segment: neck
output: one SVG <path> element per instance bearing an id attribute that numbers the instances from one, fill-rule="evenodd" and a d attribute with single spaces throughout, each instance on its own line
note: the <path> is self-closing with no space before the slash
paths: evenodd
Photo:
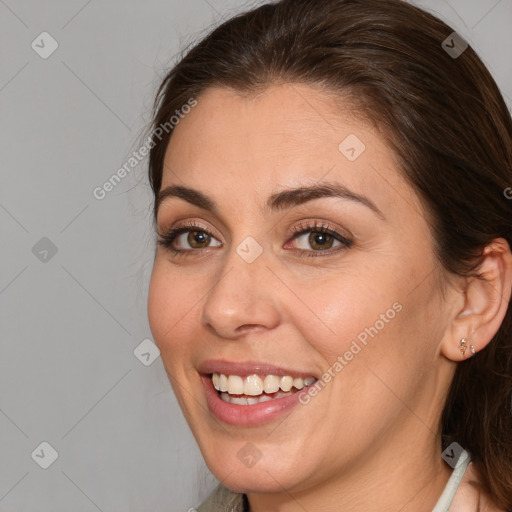
<path id="1" fill-rule="evenodd" d="M 441 459 L 441 449 L 440 436 L 434 435 L 414 417 L 404 424 L 404 429 L 394 435 L 394 440 L 387 439 L 363 454 L 358 461 L 353 461 L 331 478 L 304 489 L 295 488 L 274 494 L 248 494 L 250 512 L 302 512 L 306 510 L 322 510 L 322 512 L 405 512 L 432 511 L 453 470 Z"/>

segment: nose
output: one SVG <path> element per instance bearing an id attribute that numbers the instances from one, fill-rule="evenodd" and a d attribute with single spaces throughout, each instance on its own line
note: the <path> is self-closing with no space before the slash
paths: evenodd
<path id="1" fill-rule="evenodd" d="M 235 339 L 252 330 L 271 329 L 279 325 L 280 317 L 277 304 L 275 277 L 268 268 L 263 254 L 255 261 L 248 263 L 234 250 L 226 259 L 219 277 L 207 294 L 202 311 L 202 322 L 215 332 L 220 338 Z"/>

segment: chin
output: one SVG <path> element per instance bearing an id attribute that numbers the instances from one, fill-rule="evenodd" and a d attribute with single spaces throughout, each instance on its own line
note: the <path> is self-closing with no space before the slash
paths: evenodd
<path id="1" fill-rule="evenodd" d="M 242 470 L 234 471 L 228 475 L 225 471 L 220 470 L 219 472 L 213 471 L 217 468 L 213 468 L 212 474 L 226 487 L 235 493 L 254 494 L 263 494 L 282 493 L 284 489 L 289 489 L 295 487 L 300 483 L 296 478 L 292 478 L 291 475 L 284 475 L 280 472 L 275 471 L 272 473 L 273 464 L 268 467 L 262 467 L 257 472 L 255 467 Z"/>
<path id="2" fill-rule="evenodd" d="M 203 452 L 203 456 L 208 467 L 213 475 L 226 487 L 235 493 L 279 493 L 286 489 L 301 487 L 301 482 L 311 481 L 311 475 L 307 467 L 298 467 L 297 461 L 292 458 L 287 458 L 275 453 L 261 456 L 259 459 L 255 458 L 251 459 L 247 454 L 256 453 L 249 449 L 239 448 L 238 444 L 250 447 L 251 443 L 237 443 L 236 449 L 223 448 L 220 446 L 209 453 Z"/>

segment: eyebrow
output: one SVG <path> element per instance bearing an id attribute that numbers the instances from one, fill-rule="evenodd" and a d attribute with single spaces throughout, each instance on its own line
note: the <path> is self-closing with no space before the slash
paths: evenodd
<path id="1" fill-rule="evenodd" d="M 364 205 L 370 209 L 379 217 L 385 221 L 385 217 L 379 208 L 368 198 L 362 194 L 358 194 L 352 191 L 345 186 L 338 183 L 324 183 L 319 185 L 305 186 L 280 191 L 273 194 L 267 199 L 266 210 L 270 212 L 275 211 L 282 210 L 305 203 L 312 200 L 320 198 L 332 197 L 350 200 Z M 164 201 L 172 197 L 180 198 L 200 208 L 214 213 L 218 213 L 218 208 L 214 201 L 203 193 L 195 189 L 179 185 L 171 185 L 160 191 L 157 197 L 155 205 L 155 213 L 157 213 L 160 206 Z"/>
<path id="2" fill-rule="evenodd" d="M 214 201 L 201 192 L 197 190 L 188 187 L 177 185 L 171 185 L 162 190 L 158 193 L 155 205 L 155 213 L 158 212 L 160 206 L 164 200 L 174 197 L 182 199 L 200 208 L 210 211 L 214 213 L 218 213 L 218 209 Z"/>

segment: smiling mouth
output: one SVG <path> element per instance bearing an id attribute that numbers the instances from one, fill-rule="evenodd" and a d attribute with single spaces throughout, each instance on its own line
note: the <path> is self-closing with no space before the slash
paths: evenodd
<path id="1" fill-rule="evenodd" d="M 306 387 L 313 385 L 317 380 L 315 377 L 297 378 L 287 375 L 282 376 L 270 375 L 260 375 L 254 374 L 243 376 L 214 373 L 210 375 L 214 387 L 217 391 L 221 400 L 225 402 L 237 405 L 252 405 L 289 396 L 297 392 Z"/>

